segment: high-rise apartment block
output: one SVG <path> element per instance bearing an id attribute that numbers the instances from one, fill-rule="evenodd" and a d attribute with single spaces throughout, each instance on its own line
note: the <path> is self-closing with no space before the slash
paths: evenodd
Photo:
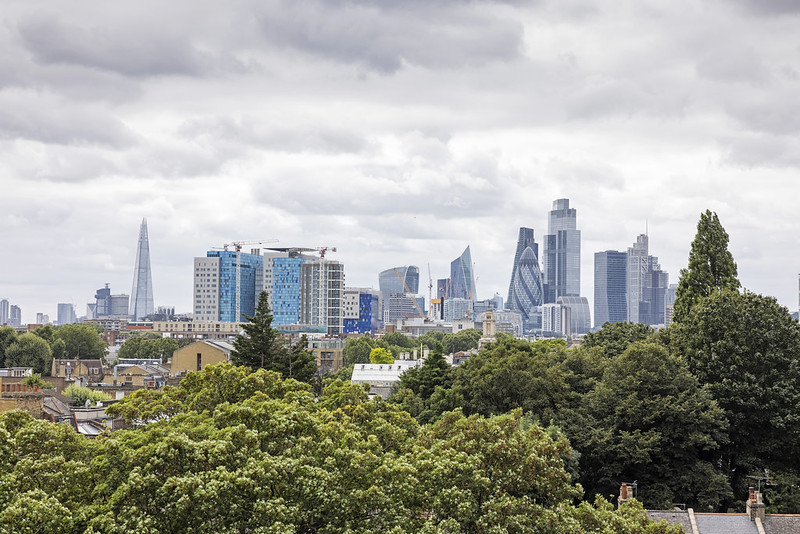
<path id="1" fill-rule="evenodd" d="M 344 292 L 343 305 L 343 333 L 350 334 L 376 333 L 381 326 L 381 291 L 365 288 L 346 288 Z"/>
<path id="2" fill-rule="evenodd" d="M 541 324 L 541 315 L 540 308 L 543 303 L 543 281 L 538 259 L 538 244 L 534 241 L 534 229 L 522 227 L 519 231 L 519 236 L 517 244 L 508 295 L 507 306 L 509 310 L 516 311 L 522 315 L 524 329 L 539 328 Z"/>
<path id="3" fill-rule="evenodd" d="M 628 317 L 627 310 L 627 278 L 628 258 L 627 253 L 610 250 L 595 253 L 594 262 L 594 308 L 595 326 L 600 327 L 607 322 L 614 323 L 627 321 Z"/>
<path id="4" fill-rule="evenodd" d="M 253 316 L 258 298 L 263 286 L 263 257 L 258 254 L 224 250 L 225 251 L 208 251 L 206 257 L 195 257 L 194 262 L 194 320 L 206 322 L 243 322 L 245 315 Z"/>
<path id="5" fill-rule="evenodd" d="M 308 249 L 287 248 L 285 249 L 272 249 L 263 255 L 263 289 L 267 291 L 273 315 L 273 326 L 299 325 L 322 328 L 329 335 L 338 335 L 344 331 L 344 318 L 343 311 L 345 282 L 344 265 L 339 262 L 301 253 Z"/>
<path id="6" fill-rule="evenodd" d="M 36 317 L 36 324 L 44 325 L 49 324 L 50 320 L 49 319 L 49 315 L 43 313 L 37 312 Z"/>
<path id="7" fill-rule="evenodd" d="M 143 219 L 140 228 L 139 238 L 138 241 L 129 311 L 126 311 L 134 321 L 139 320 L 154 313 L 154 302 L 150 259 L 148 229 L 146 219 Z"/>
<path id="8" fill-rule="evenodd" d="M 10 302 L 6 299 L 0 299 L 0 326 L 4 325 L 9 323 L 10 311 Z"/>
<path id="9" fill-rule="evenodd" d="M 580 270 L 581 232 L 577 228 L 577 217 L 575 208 L 569 208 L 569 199 L 558 199 L 553 202 L 553 209 L 549 212 L 548 227 L 548 233 L 545 237 L 544 244 L 543 270 L 544 303 L 554 303 L 559 296 L 580 296 Z"/>
<path id="10" fill-rule="evenodd" d="M 301 280 L 300 295 L 301 315 L 300 320 L 301 324 L 317 326 L 325 326 L 327 335 L 340 335 L 343 331 L 343 317 L 342 310 L 344 291 L 344 267 L 341 263 L 313 257 L 313 261 L 308 261 L 301 266 Z"/>

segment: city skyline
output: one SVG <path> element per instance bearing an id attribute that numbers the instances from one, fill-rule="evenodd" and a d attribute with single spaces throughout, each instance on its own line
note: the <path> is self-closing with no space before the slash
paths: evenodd
<path id="1" fill-rule="evenodd" d="M 156 304 L 187 312 L 192 308 L 192 258 L 231 241 L 280 239 L 281 245 L 338 247 L 330 256 L 347 266 L 347 285 L 377 288 L 377 272 L 389 265 L 419 265 L 425 287 L 428 263 L 434 280 L 448 277 L 449 263 L 470 244 L 479 299 L 507 293 L 518 228 L 532 227 L 540 238 L 547 234 L 547 212 L 553 200 L 566 197 L 578 211 L 581 234 L 581 295 L 593 299 L 593 253 L 624 249 L 643 232 L 673 283 L 686 262 L 700 212 L 715 210 L 727 230 L 743 286 L 796 310 L 800 222 L 794 200 L 800 197 L 798 146 L 800 63 L 797 58 L 800 5 L 784 2 L 693 0 L 681 3 L 595 2 L 584 0 L 521 2 L 323 2 L 230 2 L 223 7 L 206 1 L 107 5 L 77 1 L 68 11 L 53 5 L 8 0 L 0 17 L 0 66 L 0 297 L 21 308 L 25 323 L 41 312 L 55 318 L 57 303 L 74 303 L 79 316 L 98 287 L 130 288 L 136 229 L 143 216 L 148 220 Z"/>

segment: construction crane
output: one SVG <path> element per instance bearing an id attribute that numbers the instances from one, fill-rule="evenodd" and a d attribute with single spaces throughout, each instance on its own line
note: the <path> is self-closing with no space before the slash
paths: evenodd
<path id="1" fill-rule="evenodd" d="M 429 282 L 428 286 L 429 292 L 429 316 L 431 312 L 432 314 L 432 291 L 433 285 L 430 266 L 430 263 L 427 264 L 429 276 Z"/>
<path id="2" fill-rule="evenodd" d="M 338 248 L 327 246 L 322 246 L 320 247 L 269 247 L 268 250 L 279 252 L 286 252 L 292 254 L 298 254 L 304 252 L 318 252 L 321 259 L 324 259 L 327 251 L 336 252 Z"/>
<path id="3" fill-rule="evenodd" d="M 236 253 L 237 252 L 241 252 L 242 246 L 247 245 L 264 244 L 275 243 L 279 241 L 278 239 L 271 239 L 267 240 L 245 241 L 235 241 L 228 243 L 223 244 L 223 250 L 228 251 L 229 247 L 233 246 Z"/>

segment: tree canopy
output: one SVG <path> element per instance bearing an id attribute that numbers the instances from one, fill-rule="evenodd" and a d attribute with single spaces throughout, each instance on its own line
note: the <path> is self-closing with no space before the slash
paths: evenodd
<path id="1" fill-rule="evenodd" d="M 766 468 L 800 471 L 800 420 L 797 415 L 800 404 L 800 326 L 774 298 L 728 290 L 713 294 L 699 302 L 682 323 L 664 333 L 665 342 L 683 356 L 701 384 L 706 384 L 712 395 L 723 409 L 730 424 L 730 445 L 725 448 L 725 467 L 733 478 L 734 488 L 742 492 L 747 486 L 746 476 Z"/>
<path id="2" fill-rule="evenodd" d="M 5 365 L 8 367 L 32 367 L 35 373 L 40 373 L 49 372 L 51 367 L 51 358 L 52 354 L 49 344 L 43 339 L 31 333 L 25 333 L 16 338 L 6 349 Z"/>
<path id="3" fill-rule="evenodd" d="M 108 351 L 107 345 L 100 336 L 96 327 L 92 325 L 74 323 L 76 324 L 68 324 L 57 327 L 55 331 L 55 340 L 60 339 L 64 344 L 64 352 L 63 357 L 67 358 L 84 359 L 104 359 Z"/>
<path id="4" fill-rule="evenodd" d="M 313 355 L 307 349 L 307 338 L 303 335 L 298 342 L 293 344 L 288 343 L 272 325 L 273 316 L 269 307 L 269 297 L 267 291 L 262 291 L 260 295 L 254 316 L 245 316 L 248 322 L 241 325 L 245 333 L 237 336 L 233 342 L 234 350 L 231 354 L 231 360 L 234 364 L 247 366 L 253 369 L 265 369 L 278 372 L 285 378 L 293 378 L 305 381 L 310 380 L 316 372 L 316 365 Z"/>
<path id="5" fill-rule="evenodd" d="M 130 416 L 141 424 L 131 429 L 114 432 L 99 440 L 86 440 L 67 426 L 35 420 L 22 411 L 0 413 L 0 531 L 65 533 L 72 532 L 229 532 L 408 533 L 513 531 L 561 534 L 600 532 L 656 534 L 680 532 L 679 528 L 649 522 L 641 506 L 634 502 L 616 510 L 604 500 L 571 504 L 581 493 L 564 468 L 564 459 L 573 455 L 566 440 L 527 422 L 518 411 L 492 418 L 449 412 L 433 425 L 421 426 L 406 413 L 385 402 L 370 401 L 362 388 L 338 381 L 329 382 L 320 398 L 313 397 L 309 386 L 262 369 L 253 372 L 223 363 L 189 375 L 176 387 L 138 392 L 117 402 L 109 411 Z"/>
<path id="6" fill-rule="evenodd" d="M 702 298 L 723 290 L 738 290 L 741 285 L 737 277 L 737 267 L 732 255 L 728 249 L 729 236 L 721 224 L 716 213 L 706 210 L 700 217 L 697 227 L 697 233 L 691 245 L 687 268 L 681 270 L 674 304 L 673 321 L 680 322 L 685 319 L 694 305 Z"/>

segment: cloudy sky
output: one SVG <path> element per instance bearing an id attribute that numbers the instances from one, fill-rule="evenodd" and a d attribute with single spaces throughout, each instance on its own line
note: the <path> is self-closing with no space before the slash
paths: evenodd
<path id="1" fill-rule="evenodd" d="M 319 0 L 55 2 L 4 0 L 0 21 L 0 295 L 21 306 L 25 323 L 43 311 L 55 319 L 57 302 L 74 302 L 80 316 L 97 288 L 108 282 L 114 292 L 130 293 L 139 222 L 148 218 L 156 304 L 191 311 L 192 258 L 232 240 L 280 239 L 280 246 L 336 246 L 330 257 L 345 262 L 348 286 L 377 286 L 377 271 L 396 265 L 417 264 L 426 280 L 428 263 L 434 279 L 448 275 L 449 262 L 471 244 L 479 298 L 506 295 L 519 225 L 532 226 L 540 243 L 553 199 L 569 197 L 582 231 L 582 293 L 593 300 L 593 253 L 604 249 L 624 250 L 648 227 L 651 247 L 674 282 L 685 263 L 701 210 L 715 210 L 729 233 L 743 286 L 797 310 L 800 237 L 800 4 L 794 0 L 594 0 Z"/>

